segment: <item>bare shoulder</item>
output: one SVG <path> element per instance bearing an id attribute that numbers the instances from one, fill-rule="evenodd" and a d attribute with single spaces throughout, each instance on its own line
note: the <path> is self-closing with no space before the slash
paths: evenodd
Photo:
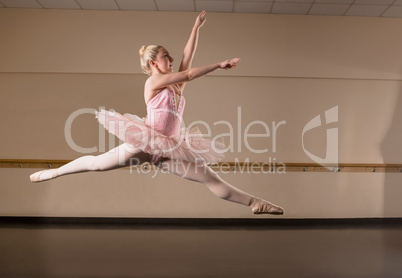
<path id="1" fill-rule="evenodd" d="M 154 74 L 156 75 L 149 76 L 145 83 L 145 88 L 150 90 L 153 91 L 158 91 L 162 88 L 164 87 L 162 83 L 161 85 L 161 79 L 162 79 L 164 75 L 160 74 Z"/>
<path id="2" fill-rule="evenodd" d="M 155 76 L 151 76 L 146 80 L 144 88 L 144 95 L 145 103 L 147 103 L 160 92 L 161 89 L 156 87 L 155 86 Z"/>

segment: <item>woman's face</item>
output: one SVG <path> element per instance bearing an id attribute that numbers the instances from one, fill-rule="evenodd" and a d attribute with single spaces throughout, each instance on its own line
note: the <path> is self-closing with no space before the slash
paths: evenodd
<path id="1" fill-rule="evenodd" d="M 165 74 L 172 73 L 173 71 L 173 63 L 174 59 L 170 56 L 168 51 L 163 47 L 161 47 L 156 57 L 155 63 L 160 71 Z"/>

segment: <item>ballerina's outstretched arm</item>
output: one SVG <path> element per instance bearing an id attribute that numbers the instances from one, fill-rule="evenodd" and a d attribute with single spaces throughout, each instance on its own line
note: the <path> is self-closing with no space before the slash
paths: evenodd
<path id="1" fill-rule="evenodd" d="M 204 24 L 206 20 L 206 12 L 202 11 L 197 17 L 191 33 L 188 41 L 184 49 L 183 56 L 179 69 L 179 71 L 183 71 L 191 68 L 192 63 L 198 43 L 199 34 L 199 30 Z"/>
<path id="2" fill-rule="evenodd" d="M 177 84 L 182 84 L 195 79 L 201 77 L 218 69 L 230 69 L 235 67 L 240 62 L 240 58 L 233 58 L 219 63 L 207 65 L 199 67 L 191 68 L 187 70 L 179 72 L 168 74 L 159 74 L 151 75 L 147 80 L 145 84 L 145 92 L 150 92 L 148 98 L 151 99 L 155 95 L 162 89 L 170 85 Z"/>

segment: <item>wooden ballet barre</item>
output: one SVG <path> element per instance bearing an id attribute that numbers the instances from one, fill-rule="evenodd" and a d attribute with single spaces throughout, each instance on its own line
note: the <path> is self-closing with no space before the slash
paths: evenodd
<path id="1" fill-rule="evenodd" d="M 57 168 L 61 166 L 70 162 L 72 160 L 51 160 L 31 159 L 0 159 L 0 168 L 53 168 Z"/>
<path id="2" fill-rule="evenodd" d="M 377 173 L 402 173 L 402 164 L 362 164 L 350 163 L 328 164 L 322 165 L 314 163 L 279 163 L 257 162 L 221 162 L 219 163 L 209 165 L 213 170 L 217 172 L 265 173 L 275 173 L 279 174 L 289 172 L 298 172 L 315 173 L 319 172 L 336 173 L 352 172 Z M 49 168 L 57 168 L 72 161 L 70 160 L 52 160 L 30 159 L 0 159 L 0 168 L 39 168 L 44 169 Z M 142 165 L 135 165 L 123 168 L 124 169 L 147 169 L 156 167 L 147 163 Z"/>
<path id="3" fill-rule="evenodd" d="M 376 173 L 374 172 L 383 173 L 385 172 L 390 173 L 402 173 L 402 164 L 362 164 L 350 163 L 328 164 L 322 165 L 314 163 L 293 163 L 273 164 L 265 162 L 250 162 L 246 163 L 238 162 L 223 162 L 216 166 L 212 165 L 211 168 L 216 169 L 238 171 L 256 173 L 260 170 L 265 173 L 283 173 L 283 169 L 287 172 L 304 172 L 308 173 L 321 172 L 331 172 L 335 173 L 340 172 L 369 172 Z"/>

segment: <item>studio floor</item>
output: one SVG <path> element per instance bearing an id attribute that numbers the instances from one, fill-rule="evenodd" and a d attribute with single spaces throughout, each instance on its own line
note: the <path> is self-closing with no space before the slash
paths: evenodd
<path id="1" fill-rule="evenodd" d="M 8 278 L 17 277 L 115 277 L 204 277 L 313 277 L 317 278 L 332 277 L 402 277 L 402 224 L 282 225 L 153 225 L 108 225 L 56 224 L 48 225 L 27 223 L 23 224 L 4 224 L 0 224 L 0 277 Z"/>

